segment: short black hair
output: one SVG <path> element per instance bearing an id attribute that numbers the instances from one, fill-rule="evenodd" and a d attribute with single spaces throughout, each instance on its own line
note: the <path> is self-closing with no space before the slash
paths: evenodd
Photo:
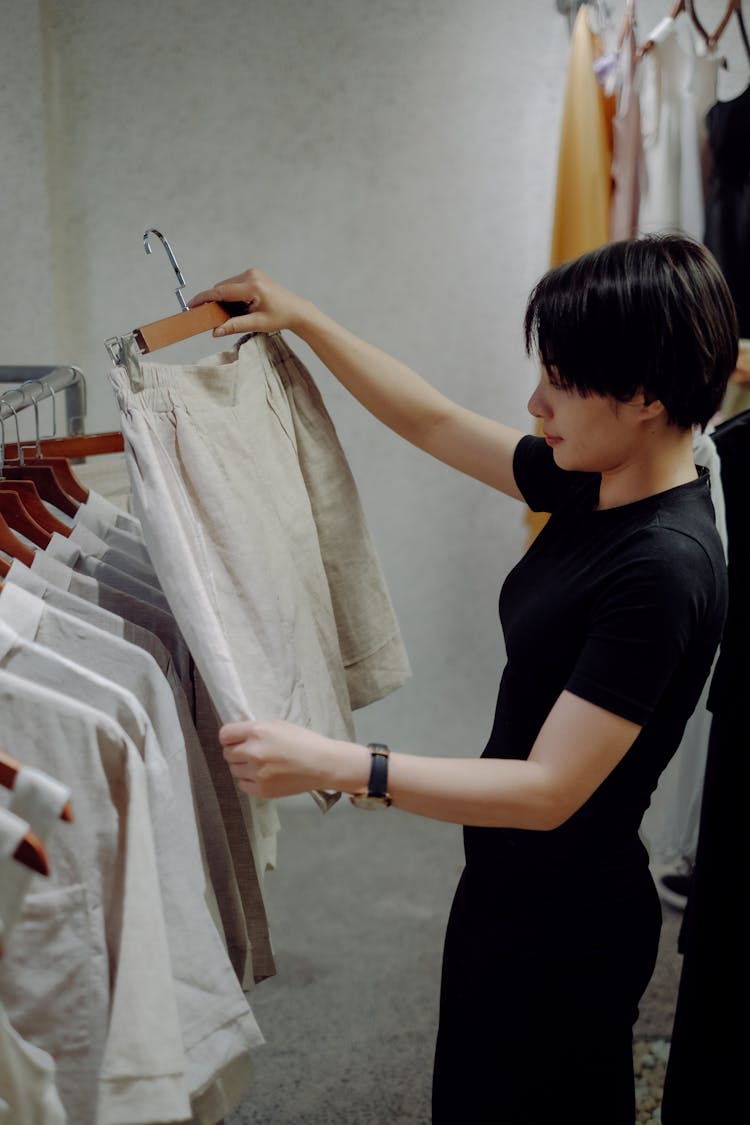
<path id="1" fill-rule="evenodd" d="M 729 376 L 737 364 L 739 331 L 734 301 L 717 261 L 705 246 L 685 236 L 669 234 L 611 242 L 546 272 L 532 291 L 526 309 L 524 329 L 527 354 L 534 354 L 563 387 L 576 390 L 580 395 L 599 394 L 626 402 L 642 390 L 647 400 L 661 400 L 670 421 L 679 428 L 704 427 L 720 406 Z"/>

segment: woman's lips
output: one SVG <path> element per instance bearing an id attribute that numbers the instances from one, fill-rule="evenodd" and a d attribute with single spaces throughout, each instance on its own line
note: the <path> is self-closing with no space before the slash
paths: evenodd
<path id="1" fill-rule="evenodd" d="M 563 439 L 558 436 L 554 435 L 549 435 L 545 433 L 544 436 L 546 443 L 550 446 L 554 446 L 560 443 Z"/>

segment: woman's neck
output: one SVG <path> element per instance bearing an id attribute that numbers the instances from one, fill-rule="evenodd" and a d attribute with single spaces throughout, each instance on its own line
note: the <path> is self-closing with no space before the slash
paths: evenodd
<path id="1" fill-rule="evenodd" d="M 697 479 L 698 475 L 693 456 L 691 431 L 674 430 L 661 433 L 660 440 L 646 447 L 646 455 L 602 474 L 597 510 L 603 510 L 628 504 L 655 495 Z"/>

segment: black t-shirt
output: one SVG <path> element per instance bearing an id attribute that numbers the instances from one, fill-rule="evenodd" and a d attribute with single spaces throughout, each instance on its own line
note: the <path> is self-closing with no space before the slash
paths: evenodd
<path id="1" fill-rule="evenodd" d="M 675 751 L 708 676 L 721 634 L 727 603 L 726 567 L 710 499 L 708 476 L 634 503 L 597 512 L 600 475 L 559 470 L 544 439 L 528 436 L 520 440 L 514 459 L 514 477 L 531 510 L 551 512 L 549 520 L 501 587 L 500 614 L 508 660 L 501 680 L 493 729 L 483 757 L 526 759 L 557 696 L 565 690 L 642 726 L 634 745 L 592 796 L 563 826 L 551 832 L 505 829 L 465 828 L 467 863 L 481 863 L 512 840 L 513 847 L 585 850 L 594 831 L 601 842 L 633 840 L 660 774 Z"/>

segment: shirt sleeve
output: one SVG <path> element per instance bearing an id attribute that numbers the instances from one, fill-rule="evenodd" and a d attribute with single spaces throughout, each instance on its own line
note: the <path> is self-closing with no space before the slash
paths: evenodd
<path id="1" fill-rule="evenodd" d="M 594 603 L 587 639 L 566 687 L 568 691 L 643 727 L 669 688 L 701 628 L 714 578 L 710 562 L 701 546 L 688 536 L 659 528 L 639 543 L 637 549 L 624 552 L 620 565 Z"/>
<path id="2" fill-rule="evenodd" d="M 532 511 L 552 513 L 566 501 L 584 482 L 596 480 L 595 474 L 562 470 L 555 464 L 552 451 L 543 438 L 525 434 L 518 443 L 514 452 L 513 467 L 515 481 L 527 505 Z"/>

